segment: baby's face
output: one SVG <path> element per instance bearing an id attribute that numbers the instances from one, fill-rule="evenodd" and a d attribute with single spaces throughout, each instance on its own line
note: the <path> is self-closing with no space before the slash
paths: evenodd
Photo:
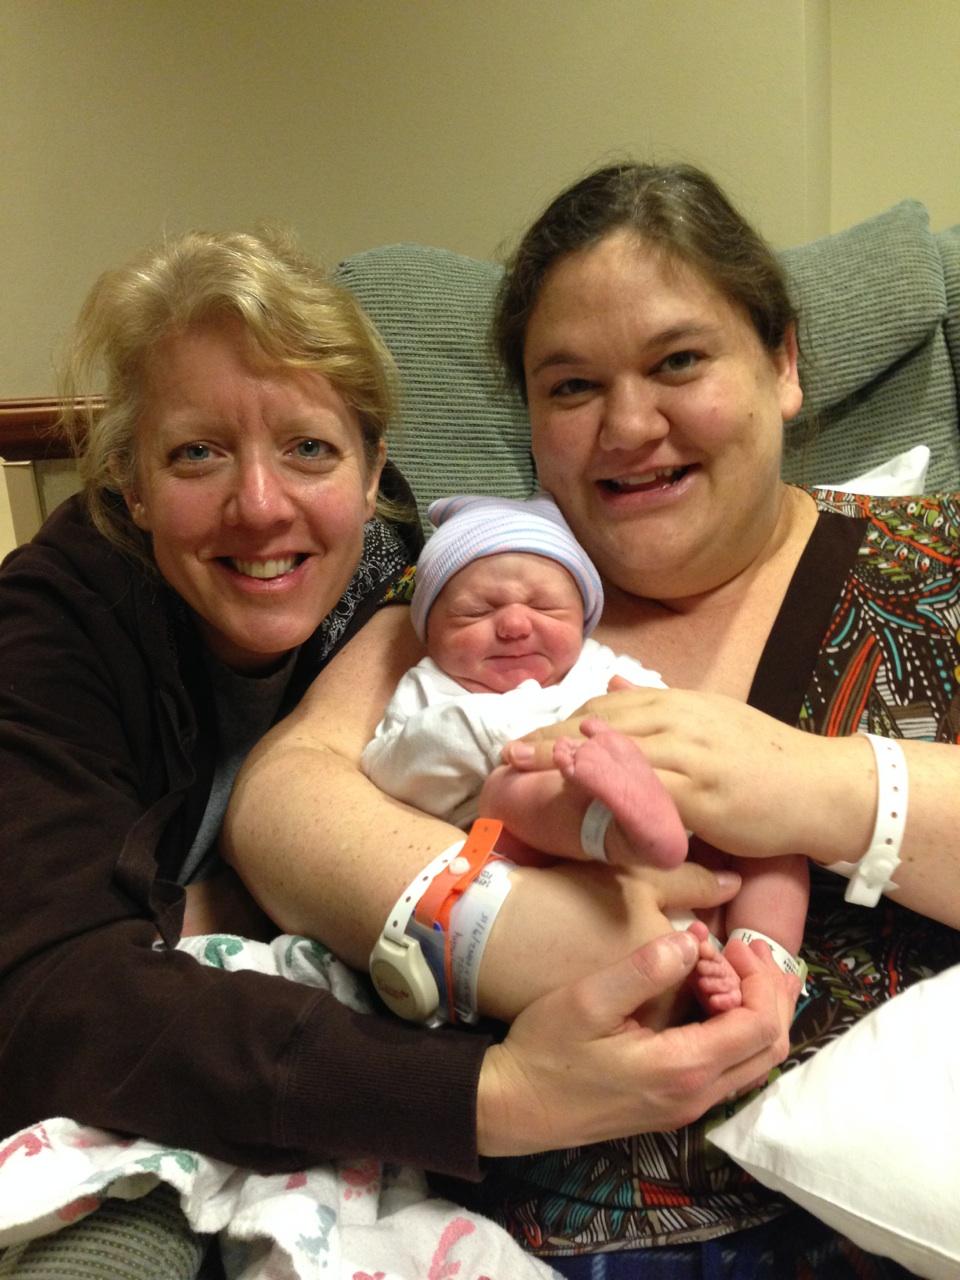
<path id="1" fill-rule="evenodd" d="M 583 602 L 573 578 L 555 561 L 531 553 L 507 553 L 481 558 L 457 573 L 442 590 L 429 613 L 427 625 L 427 650 L 438 666 L 467 690 L 478 692 L 505 692 L 532 678 L 543 686 L 555 684 L 572 668 L 583 644 Z"/>

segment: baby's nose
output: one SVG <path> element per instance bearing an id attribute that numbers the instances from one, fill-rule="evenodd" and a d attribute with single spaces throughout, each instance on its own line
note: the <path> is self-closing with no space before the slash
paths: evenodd
<path id="1" fill-rule="evenodd" d="M 525 605 L 515 603 L 502 607 L 498 614 L 498 633 L 505 638 L 520 638 L 528 634 L 531 629 L 530 609 Z"/>

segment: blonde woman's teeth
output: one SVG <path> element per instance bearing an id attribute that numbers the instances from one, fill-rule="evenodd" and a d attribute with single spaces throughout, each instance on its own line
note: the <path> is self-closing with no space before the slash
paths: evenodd
<path id="1" fill-rule="evenodd" d="M 263 560 L 242 560 L 233 558 L 229 561 L 239 573 L 258 579 L 270 579 L 278 577 L 291 571 L 298 563 L 298 556 L 289 556 L 284 558 Z"/>

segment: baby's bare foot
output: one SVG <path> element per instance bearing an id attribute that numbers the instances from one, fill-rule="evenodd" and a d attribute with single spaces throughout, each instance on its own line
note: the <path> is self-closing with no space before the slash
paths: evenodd
<path id="1" fill-rule="evenodd" d="M 706 926 L 698 920 L 689 926 L 689 931 L 699 940 L 700 956 L 690 979 L 696 998 L 706 1013 L 711 1015 L 722 1013 L 740 1006 L 742 999 L 740 979 L 735 970 L 713 943 Z"/>
<path id="2" fill-rule="evenodd" d="M 633 741 L 596 717 L 589 717 L 581 727 L 587 735 L 586 740 L 559 738 L 554 746 L 554 763 L 564 777 L 582 787 L 590 796 L 606 805 L 612 812 L 616 825 L 608 830 L 606 842 L 607 857 L 613 862 L 637 862 L 663 868 L 675 867 L 686 858 L 687 836 L 675 804 L 643 754 Z"/>

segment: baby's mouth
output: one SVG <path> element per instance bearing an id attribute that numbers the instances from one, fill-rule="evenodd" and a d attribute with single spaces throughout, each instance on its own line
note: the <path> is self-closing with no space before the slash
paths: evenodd
<path id="1" fill-rule="evenodd" d="M 600 481 L 600 485 L 608 491 L 617 494 L 642 492 L 670 487 L 684 477 L 691 468 L 685 467 L 661 468 L 633 475 L 607 479 Z"/>

